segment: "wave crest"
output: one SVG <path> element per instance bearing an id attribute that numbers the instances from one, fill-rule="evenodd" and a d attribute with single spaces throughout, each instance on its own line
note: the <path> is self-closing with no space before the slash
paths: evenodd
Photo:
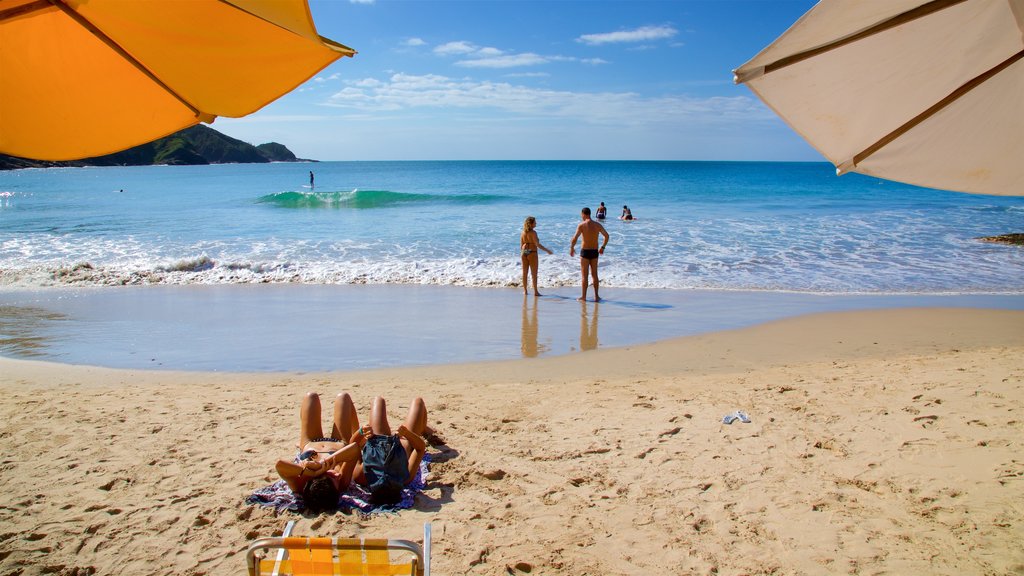
<path id="1" fill-rule="evenodd" d="M 347 209 L 372 209 L 416 203 L 484 204 L 500 201 L 505 198 L 499 195 L 477 194 L 420 194 L 396 192 L 384 190 L 363 190 L 355 189 L 351 191 L 316 192 L 288 191 L 275 193 L 263 196 L 257 199 L 256 203 L 269 204 L 284 208 L 324 208 Z"/>

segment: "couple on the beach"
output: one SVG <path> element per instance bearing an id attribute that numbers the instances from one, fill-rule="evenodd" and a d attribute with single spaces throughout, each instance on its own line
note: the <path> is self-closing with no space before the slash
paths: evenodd
<path id="1" fill-rule="evenodd" d="M 300 453 L 297 459 L 280 459 L 275 466 L 278 474 L 295 494 L 301 494 L 306 507 L 315 512 L 335 509 L 342 494 L 353 480 L 368 490 L 374 504 L 392 504 L 401 499 L 402 489 L 414 480 L 426 450 L 427 412 L 424 401 L 418 397 L 413 400 L 405 421 L 393 435 L 387 419 L 385 400 L 380 397 L 374 398 L 368 426 L 361 426 L 349 393 L 339 393 L 334 402 L 334 418 L 331 436 L 324 436 L 321 421 L 321 405 L 318 393 L 310 392 L 304 397 L 300 409 L 300 439 L 298 445 Z"/>
<path id="2" fill-rule="evenodd" d="M 570 248 L 570 257 L 575 256 L 576 241 L 582 237 L 580 256 L 582 283 L 582 294 L 578 300 L 586 301 L 589 278 L 593 281 L 595 301 L 600 301 L 599 292 L 598 259 L 603 253 L 609 239 L 608 233 L 601 224 L 591 219 L 591 211 L 589 207 L 584 207 L 581 212 L 581 220 L 571 241 Z M 522 280 L 524 295 L 528 294 L 528 276 L 532 276 L 534 295 L 540 296 L 537 286 L 537 281 L 539 260 L 538 249 L 544 249 L 549 255 L 554 253 L 542 245 L 535 230 L 537 220 L 532 216 L 528 216 L 524 222 L 521 237 Z M 603 236 L 603 243 L 599 244 L 599 236 Z"/>

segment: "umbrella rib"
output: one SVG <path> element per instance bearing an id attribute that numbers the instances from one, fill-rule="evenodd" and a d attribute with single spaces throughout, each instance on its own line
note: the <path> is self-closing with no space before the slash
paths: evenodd
<path id="1" fill-rule="evenodd" d="M 1018 61 L 1024 58 L 1024 50 L 1021 50 L 999 64 L 964 84 L 941 100 L 856 155 L 851 159 L 837 166 L 840 173 L 845 173 L 872 155 L 879 150 L 951 104 Z"/>
<path id="2" fill-rule="evenodd" d="M 861 31 L 839 39 L 824 45 L 787 56 L 766 65 L 761 69 L 753 70 L 742 77 L 737 78 L 737 83 L 743 83 L 755 77 L 775 71 L 866 38 L 959 4 L 967 0 L 934 0 L 916 8 L 900 14 Z"/>
<path id="3" fill-rule="evenodd" d="M 28 3 L 24 5 L 3 11 L 0 11 L 0 22 L 10 19 L 15 18 L 28 13 L 34 12 L 51 7 L 51 3 L 47 0 L 36 0 L 38 1 Z"/>
<path id="4" fill-rule="evenodd" d="M 176 99 L 184 106 L 189 109 L 198 120 L 209 123 L 213 121 L 215 116 L 201 111 L 196 108 L 136 59 L 115 41 L 76 11 L 65 4 L 64 0 L 47 0 L 53 5 L 57 7 L 67 15 L 121 56 L 152 81 Z"/>

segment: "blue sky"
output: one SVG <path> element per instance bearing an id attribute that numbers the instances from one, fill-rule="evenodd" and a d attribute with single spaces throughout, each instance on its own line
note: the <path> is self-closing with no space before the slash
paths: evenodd
<path id="1" fill-rule="evenodd" d="M 289 94 L 245 119 L 218 118 L 213 127 L 229 135 L 256 144 L 273 140 L 284 144 L 301 157 L 325 160 L 645 159 L 652 160 L 823 160 L 743 86 L 733 86 L 731 72 L 776 38 L 815 3 L 810 0 L 631 0 L 625 1 L 575 0 L 534 1 L 512 0 L 310 0 L 310 6 L 320 34 L 358 50 L 357 56 L 338 61 Z"/>

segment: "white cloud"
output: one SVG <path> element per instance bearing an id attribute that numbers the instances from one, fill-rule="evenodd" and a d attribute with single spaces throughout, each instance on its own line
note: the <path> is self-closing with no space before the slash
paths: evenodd
<path id="1" fill-rule="evenodd" d="M 542 65 L 552 62 L 579 62 L 590 65 L 605 64 L 609 62 L 598 58 L 584 59 L 569 56 L 553 55 L 542 55 L 530 52 L 514 54 L 510 54 L 498 48 L 492 47 L 481 47 L 469 41 L 453 41 L 434 47 L 433 52 L 437 55 L 446 57 L 455 56 L 462 58 L 452 63 L 456 66 L 467 68 L 482 68 L 499 69 Z"/>
<path id="2" fill-rule="evenodd" d="M 581 36 L 575 41 L 590 45 L 598 45 L 614 43 L 622 43 L 643 42 L 674 37 L 679 32 L 670 26 L 663 25 L 661 26 L 646 26 L 634 29 L 607 33 L 587 34 Z"/>
<path id="3" fill-rule="evenodd" d="M 433 49 L 434 53 L 442 56 L 453 55 L 462 55 L 472 53 L 478 50 L 476 46 L 469 42 L 463 41 L 453 41 L 438 46 Z"/>
<path id="4" fill-rule="evenodd" d="M 523 53 L 521 54 L 496 56 L 492 57 L 482 57 L 458 61 L 454 64 L 461 67 L 476 68 L 507 68 L 539 65 L 547 63 L 549 59 L 533 53 Z"/>
<path id="5" fill-rule="evenodd" d="M 341 73 L 334 73 L 327 77 L 319 76 L 315 77 L 312 81 L 315 83 L 321 84 L 325 83 L 329 81 L 337 80 L 341 78 Z"/>
<path id="6" fill-rule="evenodd" d="M 425 41 L 417 37 L 413 37 L 405 41 L 403 45 L 413 47 L 423 46 L 427 44 Z"/>
<path id="7" fill-rule="evenodd" d="M 345 88 L 331 96 L 324 104 L 367 114 L 407 112 L 418 109 L 452 113 L 493 110 L 527 119 L 561 119 L 590 124 L 626 126 L 676 124 L 692 126 L 741 121 L 774 120 L 774 115 L 756 100 L 747 96 L 698 98 L 676 95 L 650 97 L 631 92 L 576 92 L 537 88 L 509 83 L 458 79 L 437 75 L 412 75 L 399 73 L 386 80 L 367 79 L 349 82 Z"/>
<path id="8" fill-rule="evenodd" d="M 374 4 L 376 0 L 348 0 L 353 4 L 362 4 L 367 5 Z"/>
<path id="9" fill-rule="evenodd" d="M 545 72 L 521 72 L 519 73 L 511 73 L 503 75 L 509 78 L 543 78 L 550 77 L 550 74 Z"/>

